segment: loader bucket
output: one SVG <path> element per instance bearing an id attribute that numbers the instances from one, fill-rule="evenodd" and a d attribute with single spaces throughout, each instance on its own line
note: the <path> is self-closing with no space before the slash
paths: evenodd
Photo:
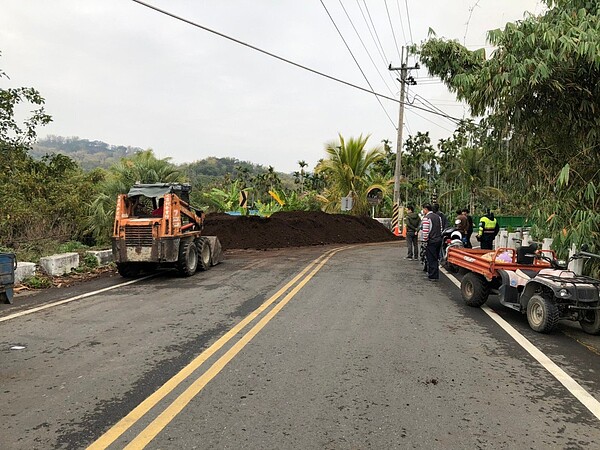
<path id="1" fill-rule="evenodd" d="M 208 242 L 210 247 L 211 253 L 211 265 L 213 266 L 223 261 L 223 252 L 221 244 L 217 237 L 218 236 L 203 236 Z"/>

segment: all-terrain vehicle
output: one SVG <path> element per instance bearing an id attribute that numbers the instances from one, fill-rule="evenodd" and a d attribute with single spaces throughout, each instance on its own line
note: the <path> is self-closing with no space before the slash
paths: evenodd
<path id="1" fill-rule="evenodd" d="M 128 193 L 119 195 L 117 201 L 112 241 L 112 251 L 119 273 L 125 277 L 135 276 L 141 271 L 151 271 L 159 267 L 175 267 L 182 276 L 192 276 L 198 269 L 207 270 L 222 260 L 222 247 L 216 236 L 202 236 L 204 213 L 189 204 L 190 184 L 170 184 L 135 184 Z"/>
<path id="2" fill-rule="evenodd" d="M 515 271 L 499 270 L 502 280 L 502 284 L 499 290 L 499 299 L 502 304 L 513 309 L 526 313 L 529 325 L 533 330 L 544 333 L 550 332 L 554 327 L 559 319 L 564 319 L 578 321 L 585 332 L 591 334 L 600 334 L 600 304 L 599 300 L 600 286 L 600 281 L 586 276 L 578 275 L 566 268 L 568 263 L 559 261 L 541 253 L 526 254 L 526 257 L 545 260 L 550 264 L 551 268 L 543 269 L 538 272 L 529 272 L 525 269 L 519 269 Z M 585 252 L 579 252 L 572 256 L 569 260 L 600 256 Z"/>
<path id="3" fill-rule="evenodd" d="M 531 328 L 538 332 L 549 333 L 561 319 L 578 321 L 585 332 L 591 334 L 600 334 L 600 280 L 578 275 L 567 269 L 567 264 L 574 259 L 588 258 L 600 256 L 582 250 L 571 257 L 568 262 L 559 262 L 553 251 L 543 250 L 537 252 L 535 244 L 517 249 L 503 248 L 493 251 L 450 248 L 448 258 L 449 262 L 462 268 L 466 273 L 461 282 L 461 295 L 468 306 L 482 306 L 487 300 L 492 290 L 497 290 L 501 304 L 525 314 Z"/>

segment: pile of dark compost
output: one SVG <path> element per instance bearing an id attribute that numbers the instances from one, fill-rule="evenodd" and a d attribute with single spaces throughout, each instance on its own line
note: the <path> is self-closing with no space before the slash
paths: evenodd
<path id="1" fill-rule="evenodd" d="M 379 222 L 368 217 L 358 217 L 350 215 L 297 211 L 276 213 L 268 218 L 253 216 L 234 216 L 220 213 L 207 215 L 203 235 L 214 235 L 218 237 L 224 249 L 264 249 L 336 244 L 369 243 L 399 240 L 392 232 Z"/>

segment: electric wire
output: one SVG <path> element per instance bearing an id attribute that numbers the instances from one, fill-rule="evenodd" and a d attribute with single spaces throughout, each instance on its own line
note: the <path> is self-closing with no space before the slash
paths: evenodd
<path id="1" fill-rule="evenodd" d="M 132 0 L 132 1 L 157 12 L 190 25 L 221 37 L 266 55 L 286 63 L 331 80 L 370 94 L 373 94 L 381 98 L 392 101 L 396 103 L 400 103 L 399 99 L 387 96 L 338 78 L 332 76 L 308 67 L 277 55 L 237 39 L 184 18 L 149 4 L 141 0 Z M 445 116 L 436 111 L 420 107 L 414 106 L 413 107 L 435 115 Z M 450 116 L 447 117 L 454 120 L 461 120 Z"/>
<path id="2" fill-rule="evenodd" d="M 453 120 L 453 119 L 446 118 L 444 117 L 443 119 L 448 121 L 449 124 L 453 126 L 455 126 L 459 123 L 458 122 Z M 426 105 L 422 99 L 415 96 L 415 100 L 424 105 Z M 435 109 L 437 109 L 442 112 L 443 111 L 438 108 Z M 455 106 L 459 106 L 461 105 L 457 105 Z M 464 112 L 464 109 L 463 110 Z"/>
<path id="3" fill-rule="evenodd" d="M 392 23 L 391 17 L 389 11 L 387 3 L 387 0 L 384 0 L 384 2 L 387 14 L 390 27 L 393 36 L 394 42 L 400 61 L 402 60 L 397 40 Z"/>
<path id="4" fill-rule="evenodd" d="M 455 131 L 443 126 L 438 123 L 434 122 L 431 120 L 413 110 L 409 108 L 407 108 L 407 112 L 409 112 L 416 115 L 426 121 L 431 123 L 436 126 L 449 132 L 452 133 Z"/>
<path id="5" fill-rule="evenodd" d="M 321 3 L 332 23 L 353 59 L 362 75 L 365 80 L 373 93 L 375 93 L 373 88 L 362 68 L 353 53 L 332 16 L 326 6 L 323 0 L 320 0 Z M 386 115 L 396 130 L 396 125 L 383 105 L 380 98 L 376 94 L 375 97 L 378 102 Z"/>
<path id="6" fill-rule="evenodd" d="M 445 112 L 435 105 L 428 100 L 424 97 L 419 94 L 415 93 L 415 99 L 419 100 L 424 106 L 428 107 L 432 107 L 433 109 L 445 114 Z"/>
<path id="7" fill-rule="evenodd" d="M 377 40 L 384 56 L 386 60 L 386 61 L 390 61 L 385 53 L 384 47 L 381 43 L 378 33 L 371 16 L 369 9 L 367 5 L 366 0 L 363 0 L 363 3 L 371 24 Z"/>
<path id="8" fill-rule="evenodd" d="M 370 34 L 374 44 L 383 62 L 384 66 L 388 66 L 389 62 L 385 57 L 378 45 L 376 41 L 375 37 L 368 22 L 359 0 L 356 0 L 359 9 L 364 20 L 368 30 Z"/>
<path id="9" fill-rule="evenodd" d="M 410 38 L 411 40 L 411 44 L 415 45 L 414 44 L 412 29 L 409 10 L 408 4 L 408 0 L 405 0 L 406 11 L 407 15 L 407 19 L 409 31 Z"/>
<path id="10" fill-rule="evenodd" d="M 404 28 L 402 16 L 401 9 L 400 5 L 399 0 L 396 0 L 397 9 L 400 23 L 402 33 L 404 41 L 404 44 L 407 45 L 407 41 Z"/>
<path id="11" fill-rule="evenodd" d="M 386 59 L 386 57 L 380 48 L 377 42 L 370 25 L 360 3 L 360 0 L 356 0 L 357 4 L 369 33 L 374 44 L 383 62 L 383 64 L 386 68 L 390 63 L 390 61 Z M 392 76 L 390 72 L 388 72 L 389 75 L 394 84 L 396 83 L 396 79 Z"/>
<path id="12" fill-rule="evenodd" d="M 429 102 L 426 98 L 419 94 L 418 93 L 414 93 L 413 100 L 410 106 L 414 106 L 415 101 L 418 101 L 425 106 L 434 108 L 437 111 L 444 115 L 448 115 L 443 110 Z M 457 125 L 458 121 L 444 117 L 447 120 L 453 125 Z M 437 125 L 441 127 L 442 126 L 436 123 Z M 408 91 L 407 94 L 408 96 Z M 429 119 L 424 119 L 427 120 Z"/>
<path id="13" fill-rule="evenodd" d="M 360 35 L 351 18 L 343 4 L 341 0 L 338 0 L 341 6 L 357 36 L 369 58 L 375 68 L 381 79 L 392 95 L 394 94 L 381 73 L 381 72 L 374 61 L 370 53 Z"/>

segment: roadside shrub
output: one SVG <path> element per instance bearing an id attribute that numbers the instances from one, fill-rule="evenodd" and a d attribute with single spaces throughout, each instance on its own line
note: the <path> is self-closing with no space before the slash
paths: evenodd
<path id="1" fill-rule="evenodd" d="M 41 276 L 34 276 L 29 277 L 25 278 L 22 282 L 22 284 L 32 289 L 46 289 L 52 287 L 52 282 L 49 278 Z"/>

